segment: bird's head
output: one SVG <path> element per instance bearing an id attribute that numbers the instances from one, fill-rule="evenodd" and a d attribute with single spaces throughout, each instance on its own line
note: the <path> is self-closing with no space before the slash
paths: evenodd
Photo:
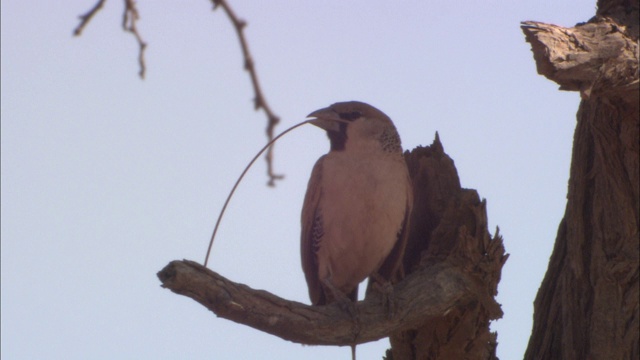
<path id="1" fill-rule="evenodd" d="M 306 117 L 314 119 L 308 121 L 314 125 L 326 130 L 331 143 L 331 151 L 355 150 L 372 151 L 378 149 L 390 153 L 401 153 L 402 151 L 399 135 L 391 119 L 381 111 L 366 103 L 354 101 L 337 103 L 325 108 L 313 112 Z"/>

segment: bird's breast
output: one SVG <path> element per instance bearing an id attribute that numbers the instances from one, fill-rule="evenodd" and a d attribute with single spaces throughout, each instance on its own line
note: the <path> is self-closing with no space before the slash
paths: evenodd
<path id="1" fill-rule="evenodd" d="M 378 268 L 394 246 L 405 216 L 407 198 L 410 194 L 407 168 L 402 158 L 389 156 L 376 157 L 354 158 L 344 154 L 330 154 L 324 159 L 321 200 L 319 206 L 322 216 L 324 233 L 318 252 L 320 278 L 330 275 L 333 283 L 346 292 L 363 280 Z"/>

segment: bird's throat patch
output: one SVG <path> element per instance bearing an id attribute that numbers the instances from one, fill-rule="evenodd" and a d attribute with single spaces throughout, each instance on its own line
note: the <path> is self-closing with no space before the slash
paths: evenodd
<path id="1" fill-rule="evenodd" d="M 330 140 L 331 146 L 331 151 L 341 151 L 345 150 L 345 147 L 347 139 L 347 123 L 340 123 L 340 131 L 327 131 L 328 136 Z"/>

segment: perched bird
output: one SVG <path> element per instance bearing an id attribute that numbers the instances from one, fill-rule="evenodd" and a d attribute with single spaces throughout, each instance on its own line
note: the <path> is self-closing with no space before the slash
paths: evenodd
<path id="1" fill-rule="evenodd" d="M 341 300 L 357 301 L 359 283 L 371 275 L 377 275 L 389 281 L 400 271 L 408 230 L 408 223 L 412 207 L 412 187 L 406 164 L 403 157 L 400 138 L 391 119 L 381 111 L 365 103 L 352 101 L 337 103 L 309 114 L 310 123 L 326 130 L 331 144 L 330 151 L 316 162 L 309 181 L 302 211 L 301 253 L 303 270 L 307 281 L 310 298 L 313 305 L 322 305 Z"/>

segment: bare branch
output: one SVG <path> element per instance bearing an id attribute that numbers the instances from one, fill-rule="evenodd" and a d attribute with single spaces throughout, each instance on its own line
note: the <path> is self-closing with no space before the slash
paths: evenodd
<path id="1" fill-rule="evenodd" d="M 139 18 L 139 14 L 134 0 L 125 0 L 125 8 L 123 14 L 123 20 L 122 25 L 124 30 L 133 34 L 138 42 L 139 47 L 139 51 L 138 60 L 140 69 L 139 76 L 144 79 L 146 69 L 144 57 L 144 52 L 146 48 L 147 44 L 143 40 L 136 27 L 136 23 Z"/>
<path id="2" fill-rule="evenodd" d="M 142 38 L 137 29 L 136 23 L 139 18 L 139 14 L 134 0 L 124 0 L 125 7 L 123 13 L 122 26 L 124 30 L 133 34 L 137 41 L 139 46 L 139 51 L 138 60 L 140 69 L 139 76 L 144 79 L 146 69 L 144 57 L 144 52 L 147 45 Z M 75 28 L 74 33 L 75 36 L 80 36 L 84 29 L 97 12 L 101 10 L 106 0 L 99 0 L 94 6 L 93 8 L 83 15 L 80 16 L 80 24 Z"/>
<path id="3" fill-rule="evenodd" d="M 476 295 L 480 293 L 469 276 L 456 267 L 442 263 L 426 267 L 412 274 L 394 287 L 393 297 L 397 302 L 397 312 L 390 316 L 388 311 L 381 303 L 380 295 L 373 292 L 364 300 L 357 303 L 357 322 L 336 303 L 325 306 L 310 306 L 283 299 L 263 290 L 255 290 L 245 285 L 233 282 L 193 261 L 173 261 L 157 274 L 163 286 L 176 293 L 189 297 L 203 305 L 220 317 L 258 329 L 287 340 L 299 343 L 317 345 L 346 345 L 366 343 L 386 337 L 395 332 L 412 328 L 430 318 L 441 317 L 455 307 L 462 307 L 466 304 L 489 301 L 494 302 L 491 298 L 477 299 Z"/>
<path id="4" fill-rule="evenodd" d="M 280 119 L 271 109 L 261 89 L 254 63 L 252 58 L 244 32 L 246 24 L 244 20 L 239 19 L 229 5 L 226 0 L 211 0 L 214 6 L 214 10 L 220 6 L 225 12 L 235 28 L 241 47 L 244 59 L 244 69 L 249 72 L 255 95 L 254 98 L 254 107 L 256 111 L 262 109 L 267 117 L 268 122 L 266 131 L 269 142 L 273 139 L 275 126 L 279 123 Z M 269 180 L 268 185 L 274 186 L 276 180 L 282 179 L 285 176 L 273 173 L 272 154 L 273 146 L 268 149 L 265 159 L 267 163 Z"/>
<path id="5" fill-rule="evenodd" d="M 91 20 L 96 13 L 100 10 L 101 10 L 106 0 L 99 0 L 94 6 L 93 8 L 83 15 L 79 16 L 80 20 L 80 24 L 75 28 L 74 32 L 74 36 L 80 36 L 85 27 Z"/>
<path id="6" fill-rule="evenodd" d="M 221 6 L 235 28 L 241 47 L 244 59 L 244 69 L 249 72 L 254 92 L 254 106 L 255 110 L 263 110 L 268 119 L 266 131 L 269 142 L 274 138 L 275 127 L 280 121 L 279 117 L 272 111 L 261 89 L 254 63 L 243 31 L 246 24 L 246 22 L 238 18 L 229 5 L 226 0 L 211 0 L 214 6 L 214 10 L 219 6 Z M 139 69 L 139 76 L 144 79 L 146 71 L 145 57 L 144 56 L 147 45 L 140 34 L 137 28 L 137 22 L 140 16 L 136 4 L 135 0 L 124 0 L 125 7 L 123 13 L 122 26 L 124 30 L 130 33 L 135 37 L 139 47 L 138 57 Z M 97 12 L 102 8 L 106 0 L 99 0 L 92 9 L 80 17 L 80 23 L 74 31 L 74 36 L 79 36 L 86 26 Z M 283 178 L 284 176 L 280 174 L 275 174 L 273 168 L 273 144 L 267 151 L 265 158 L 267 165 L 267 170 L 269 179 L 268 186 L 275 186 L 275 181 Z"/>

